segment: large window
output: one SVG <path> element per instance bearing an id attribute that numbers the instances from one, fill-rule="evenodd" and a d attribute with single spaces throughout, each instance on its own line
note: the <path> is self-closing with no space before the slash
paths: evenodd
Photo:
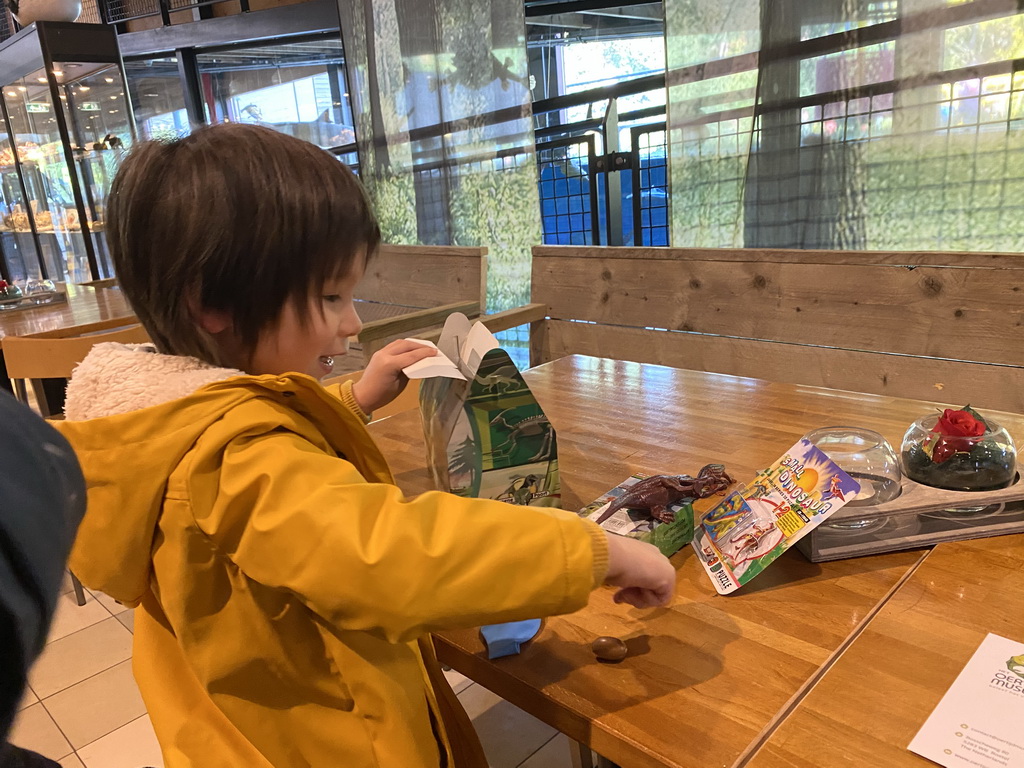
<path id="1" fill-rule="evenodd" d="M 536 124 L 542 218 L 546 244 L 668 244 L 667 163 L 665 121 L 665 57 L 663 8 L 661 2 L 585 7 L 579 3 L 527 2 L 527 37 Z M 616 153 L 618 164 L 598 160 L 610 153 Z"/>
<path id="2" fill-rule="evenodd" d="M 634 78 L 663 73 L 665 69 L 665 53 L 663 37 L 659 35 L 635 38 L 613 39 L 582 42 L 569 42 L 557 48 L 563 84 L 562 93 L 570 94 L 610 85 Z M 621 112 L 665 105 L 665 89 L 657 89 L 645 93 L 626 96 L 619 99 L 618 107 Z M 572 107 L 565 111 L 565 122 L 573 122 L 584 119 L 589 115 L 603 116 L 607 102 L 598 104 L 591 110 L 589 105 Z"/>

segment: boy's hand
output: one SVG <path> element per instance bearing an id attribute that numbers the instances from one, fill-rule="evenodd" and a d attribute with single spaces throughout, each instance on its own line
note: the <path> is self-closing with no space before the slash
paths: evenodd
<path id="1" fill-rule="evenodd" d="M 653 545 L 635 539 L 614 534 L 606 534 L 609 548 L 609 567 L 605 583 L 620 588 L 613 597 L 616 603 L 627 603 L 638 608 L 647 608 L 668 605 L 674 595 L 676 571 L 667 558 Z"/>
<path id="2" fill-rule="evenodd" d="M 372 356 L 361 378 L 353 386 L 352 393 L 361 409 L 368 414 L 394 400 L 404 389 L 408 383 L 408 378 L 402 373 L 403 369 L 421 360 L 436 355 L 436 350 L 406 339 L 393 341 Z"/>

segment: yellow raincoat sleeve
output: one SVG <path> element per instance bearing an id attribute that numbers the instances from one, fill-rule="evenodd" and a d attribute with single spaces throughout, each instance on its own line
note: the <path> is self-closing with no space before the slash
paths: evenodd
<path id="1" fill-rule="evenodd" d="M 589 593 L 603 578 L 607 568 L 607 544 L 603 532 L 592 523 L 560 510 L 510 506 L 496 501 L 464 499 L 435 491 L 407 500 L 394 485 L 366 482 L 353 466 L 293 432 L 281 431 L 234 439 L 220 456 L 220 464 L 206 481 L 216 500 L 203 512 L 193 503 L 197 523 L 217 547 L 249 578 L 264 585 L 293 592 L 312 610 L 338 629 L 375 632 L 394 642 L 406 642 L 426 632 L 573 612 L 586 604 Z M 201 466 L 193 478 L 204 476 Z"/>
<path id="2" fill-rule="evenodd" d="M 353 391 L 353 381 L 345 381 L 340 384 L 332 385 L 324 388 L 328 393 L 337 398 L 350 410 L 365 423 L 370 421 L 371 415 L 364 412 L 356 400 Z"/>

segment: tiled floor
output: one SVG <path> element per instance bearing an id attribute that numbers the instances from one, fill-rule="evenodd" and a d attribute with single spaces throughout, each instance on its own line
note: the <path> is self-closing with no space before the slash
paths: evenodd
<path id="1" fill-rule="evenodd" d="M 88 595 L 86 606 L 78 606 L 69 590 L 61 596 L 47 646 L 29 675 L 29 685 L 11 736 L 12 743 L 35 750 L 69 768 L 122 768 L 163 767 L 159 748 L 130 669 L 132 613 L 105 595 Z M 567 768 L 570 764 L 568 740 L 553 729 L 457 673 L 449 671 L 448 678 L 478 730 L 492 768 Z"/>

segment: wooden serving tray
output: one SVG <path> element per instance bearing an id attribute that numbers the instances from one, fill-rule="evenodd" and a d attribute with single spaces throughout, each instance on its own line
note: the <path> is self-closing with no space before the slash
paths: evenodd
<path id="1" fill-rule="evenodd" d="M 904 477 L 901 482 L 901 494 L 891 501 L 871 506 L 845 506 L 796 544 L 797 548 L 814 563 L 885 552 L 917 548 L 948 541 L 987 537 L 1024 531 L 1024 484 L 1019 472 L 1015 483 L 1007 488 L 992 491 L 974 492 L 952 491 L 926 486 Z"/>

